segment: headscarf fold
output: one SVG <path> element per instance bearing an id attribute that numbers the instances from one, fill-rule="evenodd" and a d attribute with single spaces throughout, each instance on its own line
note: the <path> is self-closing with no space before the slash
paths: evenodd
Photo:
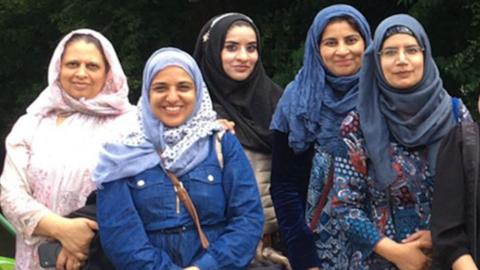
<path id="1" fill-rule="evenodd" d="M 428 37 L 420 23 L 410 15 L 400 14 L 389 17 L 381 22 L 376 30 L 373 43 L 367 50 L 364 56 L 360 77 L 359 101 L 358 110 L 360 117 L 360 125 L 364 136 L 369 157 L 373 166 L 373 172 L 378 188 L 385 188 L 395 180 L 397 175 L 392 165 L 390 146 L 392 140 L 408 148 L 427 146 L 430 172 L 434 176 L 436 160 L 440 139 L 456 124 L 452 111 L 451 98 L 443 87 L 439 72 L 433 58 Z M 396 89 L 390 86 L 386 81 L 381 68 L 379 52 L 381 50 L 386 32 L 394 26 L 404 26 L 410 29 L 420 45 L 424 50 L 424 72 L 422 80 L 411 89 Z"/>
<path id="2" fill-rule="evenodd" d="M 281 93 L 281 88 L 274 83 L 266 74 L 260 58 L 260 38 L 258 29 L 250 18 L 240 13 L 227 13 L 213 18 L 203 26 L 197 39 L 194 55 L 203 72 L 207 86 L 211 95 L 215 110 L 220 118 L 225 118 L 234 121 L 236 134 L 242 146 L 252 150 L 271 154 L 271 132 L 269 128 L 272 115 Z M 221 55 L 226 35 L 232 23 L 240 20 L 247 22 L 254 30 L 256 34 L 259 57 L 255 67 L 249 77 L 242 81 L 233 80 L 225 73 L 222 66 Z"/>
<path id="3" fill-rule="evenodd" d="M 329 138 L 338 136 L 338 132 L 341 122 L 356 105 L 358 93 L 358 72 L 350 76 L 337 77 L 332 74 L 324 64 L 320 56 L 319 42 L 325 28 L 334 17 L 345 16 L 351 17 L 357 24 L 366 46 L 371 43 L 371 33 L 367 20 L 358 10 L 348 5 L 339 4 L 330 6 L 321 10 L 316 16 L 309 30 L 306 38 L 303 65 L 293 81 L 287 86 L 273 117 L 271 128 L 288 134 L 289 146 L 296 152 L 304 151 L 315 141 L 321 145 Z"/>
<path id="4" fill-rule="evenodd" d="M 39 96 L 27 109 L 27 113 L 35 115 L 45 116 L 53 112 L 66 115 L 78 112 L 91 115 L 119 115 L 134 109 L 128 100 L 128 92 L 129 90 L 126 77 L 112 44 L 100 33 L 90 29 L 78 29 L 67 34 L 59 43 L 54 52 L 49 65 L 48 74 L 48 85 Z M 90 99 L 81 98 L 76 99 L 67 94 L 61 87 L 59 80 L 59 76 L 61 67 L 61 60 L 66 44 L 74 34 L 82 34 L 91 35 L 99 41 L 102 47 L 105 56 L 110 68 L 107 75 L 105 84 L 102 90 L 94 97 Z"/>
<path id="5" fill-rule="evenodd" d="M 165 169 L 171 171 L 177 176 L 181 176 L 192 169 L 207 157 L 209 150 L 209 143 L 208 136 L 223 128 L 216 123 L 216 114 L 213 110 L 211 101 L 200 71 L 194 59 L 186 53 L 176 48 L 164 48 L 155 52 L 148 60 L 143 71 L 142 95 L 138 102 L 137 124 L 128 135 L 117 142 L 107 143 L 101 152 L 100 161 L 94 172 L 93 178 L 99 188 L 103 183 L 135 175 L 157 165 L 161 166 Z M 173 66 L 180 67 L 188 73 L 195 84 L 196 102 L 194 110 L 185 123 L 177 127 L 166 127 L 153 113 L 150 107 L 149 98 L 150 85 L 156 74 L 166 68 Z"/>

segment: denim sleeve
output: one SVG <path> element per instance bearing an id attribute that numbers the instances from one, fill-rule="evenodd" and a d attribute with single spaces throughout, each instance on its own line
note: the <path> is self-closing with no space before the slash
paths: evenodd
<path id="1" fill-rule="evenodd" d="M 98 190 L 97 201 L 97 217 L 99 225 L 99 230 L 102 246 L 106 254 L 117 269 L 156 269 L 173 270 L 182 268 L 174 264 L 165 252 L 153 246 L 148 237 L 144 229 L 144 225 L 138 214 L 132 199 L 126 179 L 123 179 L 104 184 L 104 188 Z"/>
<path id="2" fill-rule="evenodd" d="M 363 259 L 368 257 L 373 251 L 373 249 L 383 236 L 369 216 L 366 210 L 370 204 L 369 197 L 369 191 L 366 172 L 367 171 L 366 162 L 359 166 L 359 162 L 352 163 L 352 156 L 356 156 L 355 161 L 367 160 L 361 147 L 357 140 L 351 140 L 345 137 L 344 141 L 350 141 L 349 146 L 349 154 L 346 156 L 336 156 L 334 165 L 335 171 L 333 190 L 334 192 L 334 198 L 332 198 L 334 210 L 345 230 L 348 239 L 352 245 L 354 252 L 360 252 Z"/>
<path id="3" fill-rule="evenodd" d="M 203 270 L 218 269 L 244 269 L 248 264 L 252 258 L 262 233 L 264 220 L 263 215 L 263 211 L 255 178 L 248 160 L 241 146 L 236 137 L 227 132 L 222 139 L 222 149 L 224 158 L 223 177 L 223 187 L 226 197 L 226 226 L 222 235 L 212 243 L 208 249 L 194 264 Z"/>
<path id="4" fill-rule="evenodd" d="M 294 269 L 306 269 L 311 267 L 315 267 L 320 265 L 312 233 L 308 227 L 305 220 L 305 210 L 306 194 L 313 155 L 311 149 L 301 154 L 294 154 L 288 143 L 288 134 L 277 131 L 273 131 L 273 143 L 271 185 L 270 190 L 281 234 L 287 244 L 289 261 Z"/>

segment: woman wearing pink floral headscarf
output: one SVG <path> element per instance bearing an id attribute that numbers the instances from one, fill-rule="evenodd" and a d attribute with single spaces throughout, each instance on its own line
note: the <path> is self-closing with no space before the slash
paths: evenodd
<path id="1" fill-rule="evenodd" d="M 49 66 L 48 80 L 49 84 L 36 100 L 29 106 L 25 115 L 21 116 L 6 139 L 7 152 L 3 173 L 0 178 L 1 190 L 0 200 L 2 209 L 17 230 L 16 253 L 16 269 L 40 269 L 37 247 L 47 238 L 55 239 L 61 242 L 62 248 L 57 260 L 57 268 L 66 269 L 79 269 L 87 257 L 88 248 L 97 226 L 96 222 L 85 218 L 67 218 L 63 216 L 84 205 L 87 197 L 95 188 L 95 184 L 91 181 L 91 174 L 96 164 L 102 144 L 106 141 L 121 135 L 123 128 L 134 122 L 133 106 L 128 102 L 128 89 L 127 80 L 113 47 L 109 41 L 100 33 L 87 29 L 80 29 L 70 33 L 62 39 L 55 50 Z"/>

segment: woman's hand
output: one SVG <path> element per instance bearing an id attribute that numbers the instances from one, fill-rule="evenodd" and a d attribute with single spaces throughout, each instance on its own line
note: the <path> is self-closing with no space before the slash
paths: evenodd
<path id="1" fill-rule="evenodd" d="M 51 212 L 50 214 L 42 218 L 35 229 L 35 234 L 41 235 L 56 239 L 60 241 L 63 248 L 67 250 L 79 260 L 82 261 L 87 257 L 90 243 L 94 235 L 94 231 L 99 229 L 95 221 L 85 218 L 66 218 Z"/>
<path id="2" fill-rule="evenodd" d="M 418 270 L 429 269 L 431 264 L 431 258 L 424 254 L 423 250 L 427 247 L 419 241 L 415 241 L 413 242 L 403 243 L 398 245 L 397 255 L 393 262 L 394 262 L 396 266 L 400 269 L 413 270 Z"/>
<path id="3" fill-rule="evenodd" d="M 425 254 L 431 254 L 432 247 L 432 243 L 431 232 L 428 230 L 421 230 L 414 233 L 408 237 L 403 240 L 402 239 L 402 243 L 411 243 L 416 241 L 420 242 L 418 244 L 423 247 L 422 250 Z"/>
<path id="4" fill-rule="evenodd" d="M 62 248 L 57 258 L 56 267 L 56 269 L 75 270 L 79 270 L 85 261 L 86 260 L 79 260 L 71 253 L 66 250 L 66 249 Z"/>
<path id="5" fill-rule="evenodd" d="M 225 130 L 229 131 L 234 134 L 235 134 L 235 129 L 234 131 L 235 124 L 234 122 L 226 119 L 217 119 L 216 122 L 225 128 Z"/>
<path id="6" fill-rule="evenodd" d="M 86 258 L 88 254 L 88 250 L 92 239 L 95 233 L 94 230 L 98 230 L 98 226 L 96 222 L 92 220 L 85 218 L 66 218 L 61 225 L 62 228 L 57 235 L 57 239 L 62 243 L 62 247 L 74 255 L 77 259 L 81 260 Z"/>
<path id="7" fill-rule="evenodd" d="M 425 241 L 421 241 L 417 240 L 406 243 L 398 243 L 384 236 L 377 244 L 374 249 L 376 253 L 395 264 L 399 268 L 403 270 L 419 270 L 428 269 L 431 263 L 431 259 L 427 256 L 426 256 L 422 250 L 426 249 L 431 248 L 431 242 Z M 421 237 L 420 239 L 426 239 Z"/>

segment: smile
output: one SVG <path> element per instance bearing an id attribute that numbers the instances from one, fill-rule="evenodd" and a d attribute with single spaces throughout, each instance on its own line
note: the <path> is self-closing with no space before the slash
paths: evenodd
<path id="1" fill-rule="evenodd" d="M 184 106 L 166 106 L 162 107 L 162 108 L 169 113 L 175 113 L 179 112 L 182 108 Z"/>

